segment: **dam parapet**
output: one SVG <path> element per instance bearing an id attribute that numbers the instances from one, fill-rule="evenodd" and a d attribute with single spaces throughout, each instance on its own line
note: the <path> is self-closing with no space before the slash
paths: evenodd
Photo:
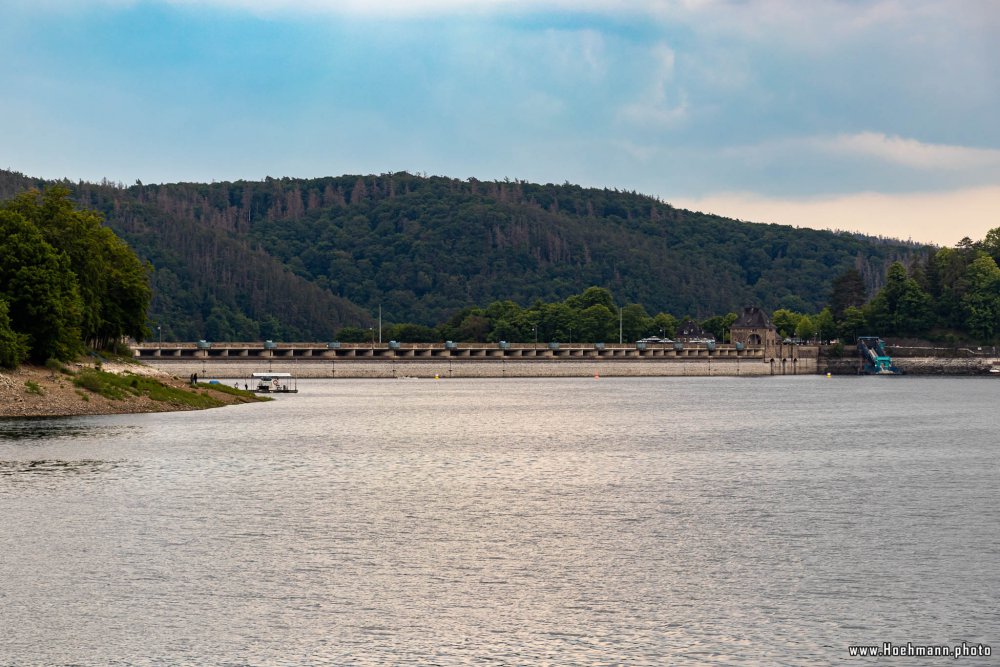
<path id="1" fill-rule="evenodd" d="M 811 374 L 816 372 L 817 347 L 784 344 L 769 348 L 710 343 L 644 343 L 622 344 L 544 343 L 447 343 L 439 344 L 367 343 L 198 343 L 146 343 L 133 346 L 133 356 L 139 361 L 182 377 L 195 371 L 206 377 L 241 378 L 255 371 L 291 371 L 301 378 L 394 377 L 541 377 L 622 376 L 750 376 Z"/>
<path id="2" fill-rule="evenodd" d="M 363 359 L 549 359 L 553 360 L 576 359 L 714 359 L 816 358 L 818 349 L 812 346 L 781 345 L 771 348 L 709 343 L 637 343 L 633 344 L 575 343 L 359 343 L 232 343 L 208 343 L 200 341 L 179 343 L 139 343 L 131 347 L 133 355 L 138 360 L 159 359 L 165 360 L 178 359 L 335 359 L 340 360 Z"/>

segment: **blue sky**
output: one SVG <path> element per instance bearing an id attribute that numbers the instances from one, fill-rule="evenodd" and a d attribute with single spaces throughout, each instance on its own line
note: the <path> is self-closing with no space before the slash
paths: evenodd
<path id="1" fill-rule="evenodd" d="M 994 0 L 904 0 L 779 2 L 767 0 L 381 0 L 5 0 L 0 25 L 0 127 L 0 166 L 47 178 L 159 182 L 305 177 L 398 171 L 487 179 L 510 178 L 636 190 L 682 206 L 754 221 L 844 229 L 951 245 L 966 235 L 976 240 L 1000 223 L 1000 6 Z"/>

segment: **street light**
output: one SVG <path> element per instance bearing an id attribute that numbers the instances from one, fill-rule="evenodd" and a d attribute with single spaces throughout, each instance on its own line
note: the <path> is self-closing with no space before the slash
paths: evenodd
<path id="1" fill-rule="evenodd" d="M 162 327 L 158 325 L 157 328 L 158 332 L 159 346 L 162 347 Z"/>

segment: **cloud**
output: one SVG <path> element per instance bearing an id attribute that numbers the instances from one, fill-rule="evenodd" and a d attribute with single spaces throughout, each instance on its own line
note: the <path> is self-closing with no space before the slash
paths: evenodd
<path id="1" fill-rule="evenodd" d="M 951 145 L 924 143 L 913 139 L 873 132 L 864 132 L 855 134 L 841 135 L 827 139 L 819 139 L 815 142 L 820 148 L 835 154 L 875 157 L 886 162 L 917 169 L 942 169 L 955 170 L 993 168 L 1000 167 L 1000 150 Z"/>
<path id="2" fill-rule="evenodd" d="M 370 0 L 163 0 L 172 4 L 201 6 L 212 5 L 229 9 L 249 11 L 256 14 L 304 13 L 405 18 L 416 16 L 449 16 L 506 13 L 517 14 L 533 14 L 544 11 L 613 13 L 618 12 L 649 11 L 649 7 L 642 6 L 659 4 L 655 0 L 647 3 L 639 2 L 637 7 L 623 0 L 382 0 L 378 2 Z"/>
<path id="3" fill-rule="evenodd" d="M 633 124 L 666 128 L 673 127 L 685 120 L 688 114 L 688 102 L 686 94 L 674 85 L 675 52 L 668 45 L 660 43 L 654 46 L 650 51 L 651 67 L 652 71 L 649 83 L 639 99 L 622 107 L 618 114 L 620 119 Z"/>
<path id="4" fill-rule="evenodd" d="M 671 199 L 671 205 L 755 222 L 783 224 L 816 229 L 833 229 L 862 232 L 868 234 L 950 246 L 966 236 L 974 240 L 982 239 L 989 230 L 1000 225 L 1000 185 L 943 192 L 899 194 L 869 192 L 830 197 L 800 199 L 762 196 L 754 193 L 718 193 L 694 199 Z"/>

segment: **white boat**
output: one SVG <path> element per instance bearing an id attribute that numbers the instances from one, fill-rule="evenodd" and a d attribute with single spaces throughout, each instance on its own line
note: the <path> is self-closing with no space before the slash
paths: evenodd
<path id="1" fill-rule="evenodd" d="M 269 372 L 265 373 L 252 373 L 251 378 L 253 385 L 251 391 L 258 393 L 297 393 L 297 381 L 292 374 L 279 372 Z"/>

